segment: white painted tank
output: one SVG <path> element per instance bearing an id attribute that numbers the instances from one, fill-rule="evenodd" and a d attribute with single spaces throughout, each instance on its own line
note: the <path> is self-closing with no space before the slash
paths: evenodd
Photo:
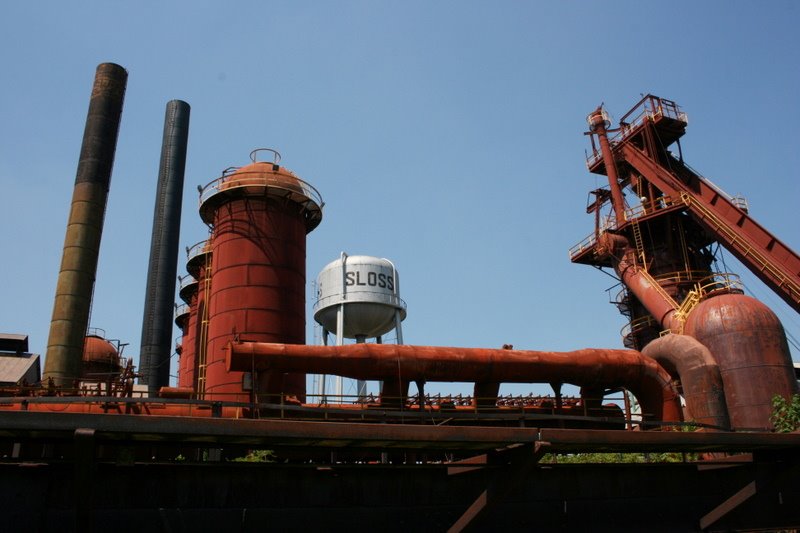
<path id="1" fill-rule="evenodd" d="M 396 315 L 399 311 L 399 319 L 404 320 L 406 316 L 406 307 L 399 295 L 399 281 L 398 274 L 392 262 L 386 259 L 362 255 L 349 256 L 343 254 L 340 258 L 326 265 L 320 273 L 317 282 L 317 301 L 314 307 L 314 319 L 327 331 L 337 334 L 337 317 L 340 307 L 343 306 L 343 337 L 356 339 L 360 337 L 372 338 L 381 336 L 396 327 Z"/>

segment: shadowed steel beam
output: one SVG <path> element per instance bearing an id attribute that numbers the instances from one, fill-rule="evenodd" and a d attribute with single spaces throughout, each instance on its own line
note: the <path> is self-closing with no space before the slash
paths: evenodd
<path id="1" fill-rule="evenodd" d="M 172 324 L 179 241 L 183 187 L 188 138 L 190 107 L 187 103 L 179 100 L 171 100 L 166 107 L 162 148 L 154 213 L 140 352 L 140 383 L 147 384 L 150 395 L 155 395 L 161 387 L 169 385 L 170 357 L 172 350 Z"/>
<path id="2" fill-rule="evenodd" d="M 88 325 L 103 224 L 128 74 L 123 67 L 112 63 L 98 65 L 92 90 L 65 239 L 47 347 L 44 378 L 52 378 L 57 386 L 71 386 L 80 376 L 84 339 Z"/>

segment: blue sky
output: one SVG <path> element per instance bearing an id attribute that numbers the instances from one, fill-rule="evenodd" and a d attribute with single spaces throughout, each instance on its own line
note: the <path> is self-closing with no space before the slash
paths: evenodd
<path id="1" fill-rule="evenodd" d="M 3 190 L 0 331 L 29 334 L 32 351 L 44 354 L 67 217 L 92 81 L 97 64 L 111 60 L 127 68 L 129 77 L 96 282 L 92 324 L 128 344 L 126 355 L 138 355 L 152 216 L 165 104 L 179 98 L 192 105 L 181 242 L 186 247 L 208 236 L 197 214 L 197 185 L 214 180 L 224 168 L 246 164 L 251 149 L 270 146 L 282 152 L 284 165 L 318 188 L 327 204 L 322 225 L 308 237 L 308 341 L 313 343 L 311 279 L 342 251 L 391 258 L 399 270 L 408 311 L 404 329 L 405 343 L 552 350 L 621 346 L 619 331 L 624 324 L 605 292 L 615 281 L 594 269 L 569 263 L 566 251 L 592 231 L 593 219 L 585 213 L 587 193 L 604 182 L 585 170 L 585 116 L 602 102 L 618 118 L 646 92 L 674 100 L 689 114 L 689 128 L 682 142 L 685 160 L 729 193 L 747 196 L 753 217 L 796 251 L 800 248 L 796 208 L 800 190 L 800 69 L 800 4 L 792 1 L 622 2 L 358 1 L 322 2 L 5 2 L 0 27 L 3 81 L 0 85 L 0 182 Z M 739 267 L 753 293 L 775 309 L 794 338 L 800 338 L 799 316 Z"/>

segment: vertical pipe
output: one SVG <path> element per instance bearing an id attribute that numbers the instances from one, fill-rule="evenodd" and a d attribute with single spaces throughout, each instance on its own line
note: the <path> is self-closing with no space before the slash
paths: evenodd
<path id="1" fill-rule="evenodd" d="M 187 103 L 179 100 L 171 100 L 166 107 L 161 156 L 154 212 L 150 254 L 142 329 L 140 353 L 140 382 L 148 385 L 149 394 L 154 397 L 160 388 L 169 385 L 169 378 L 172 332 L 172 310 L 175 297 L 175 282 L 177 267 L 183 187 L 188 138 L 190 107 Z"/>
<path id="2" fill-rule="evenodd" d="M 624 201 L 612 149 L 607 134 L 607 130 L 606 117 L 603 112 L 602 107 L 598 107 L 598 109 L 588 116 L 590 130 L 597 135 L 601 148 L 601 152 L 605 165 L 610 187 L 612 204 L 614 210 L 617 227 L 623 225 L 625 221 L 624 210 Z"/>
<path id="3" fill-rule="evenodd" d="M 92 90 L 75 182 L 57 286 L 47 348 L 44 379 L 52 378 L 57 386 L 71 386 L 74 380 L 79 380 L 84 339 L 88 324 L 104 218 L 128 74 L 123 67 L 112 63 L 98 65 Z"/>

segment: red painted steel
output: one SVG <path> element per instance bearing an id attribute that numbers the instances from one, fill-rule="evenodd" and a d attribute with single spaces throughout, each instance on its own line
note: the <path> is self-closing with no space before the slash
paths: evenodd
<path id="1" fill-rule="evenodd" d="M 637 266 L 635 260 L 636 251 L 629 244 L 624 236 L 605 232 L 599 237 L 596 249 L 598 256 L 606 256 L 612 258 L 612 263 L 616 272 L 625 285 L 636 297 L 659 324 L 665 329 L 672 329 L 677 332 L 683 326 L 674 319 L 674 315 L 677 310 L 677 305 L 664 291 L 657 286 L 657 282 L 642 269 Z"/>
<path id="2" fill-rule="evenodd" d="M 93 379 L 105 379 L 109 378 L 120 371 L 120 356 L 115 346 L 107 340 L 95 335 L 90 335 L 85 337 L 83 354 L 82 355 L 82 368 L 81 377 Z"/>
<path id="3" fill-rule="evenodd" d="M 624 212 L 624 199 L 616 167 L 612 153 L 612 148 L 609 142 L 607 131 L 609 125 L 608 120 L 601 106 L 596 109 L 588 118 L 591 131 L 597 135 L 599 141 L 604 162 L 606 162 L 606 172 L 608 176 L 611 194 L 611 199 L 618 227 L 625 223 Z"/>
<path id="4" fill-rule="evenodd" d="M 190 256 L 187 262 L 187 271 L 198 280 L 197 290 L 194 302 L 190 305 L 189 329 L 187 343 L 184 347 L 184 351 L 189 350 L 188 356 L 182 361 L 184 370 L 183 380 L 178 382 L 180 387 L 191 387 L 200 395 L 205 382 L 199 379 L 202 369 L 198 368 L 207 348 L 207 333 L 208 317 L 207 302 L 211 284 L 211 268 L 213 257 L 211 251 L 211 242 L 208 240 L 195 245 L 195 252 L 190 250 Z"/>
<path id="5" fill-rule="evenodd" d="M 796 311 L 800 312 L 800 256 L 783 243 L 717 190 L 677 160 L 669 161 L 671 172 L 631 143 L 624 143 L 615 152 L 664 193 L 679 198 L 683 197 L 690 211 L 701 224 L 714 234 L 719 241 L 757 276 L 769 286 Z"/>
<path id="6" fill-rule="evenodd" d="M 197 285 L 195 285 L 195 289 L 187 295 L 187 304 L 189 308 L 189 314 L 184 323 L 182 328 L 183 334 L 181 344 L 181 350 L 178 368 L 178 386 L 194 388 L 194 382 L 196 354 L 195 339 L 197 319 L 197 312 L 198 294 Z"/>
<path id="7" fill-rule="evenodd" d="M 695 339 L 685 335 L 671 334 L 652 341 L 642 350 L 643 354 L 652 358 L 669 372 L 679 379 L 686 404 L 685 420 L 713 426 L 723 429 L 729 429 L 730 425 L 725 398 L 722 378 L 719 367 L 708 349 Z"/>
<path id="8" fill-rule="evenodd" d="M 768 430 L 772 428 L 770 420 L 772 396 L 779 395 L 788 398 L 798 390 L 786 337 L 782 325 L 774 313 L 759 301 L 741 294 L 729 294 L 715 297 L 700 303 L 689 316 L 685 329 L 686 333 L 694 337 L 708 348 L 718 362 L 722 376 L 731 424 L 734 429 L 747 429 Z"/>
<path id="9" fill-rule="evenodd" d="M 307 196 L 303 201 L 286 193 L 304 191 L 303 183 L 291 172 L 271 163 L 257 162 L 239 169 L 222 180 L 216 193 L 201 206 L 201 213 L 208 217 L 208 208 L 213 209 L 213 260 L 211 289 L 208 304 L 209 318 L 205 376 L 205 398 L 235 401 L 248 401 L 251 393 L 244 388 L 245 369 L 229 373 L 226 368 L 224 347 L 233 339 L 301 344 L 305 342 L 305 281 L 306 233 L 314 227 L 307 217 Z M 305 371 L 309 368 L 291 373 L 263 373 L 253 385 L 261 401 L 278 401 L 278 395 L 296 396 L 301 402 L 305 394 Z"/>
<path id="10" fill-rule="evenodd" d="M 414 381 L 560 383 L 609 388 L 625 387 L 633 392 L 642 406 L 648 420 L 681 421 L 681 411 L 677 394 L 672 386 L 670 375 L 652 359 L 632 350 L 586 349 L 569 352 L 551 352 L 492 349 L 397 345 L 361 344 L 341 346 L 312 346 L 250 342 L 230 343 L 228 350 L 228 369 L 238 371 L 253 368 L 257 370 L 294 372 L 311 371 L 368 380 L 382 380 L 386 383 Z"/>

